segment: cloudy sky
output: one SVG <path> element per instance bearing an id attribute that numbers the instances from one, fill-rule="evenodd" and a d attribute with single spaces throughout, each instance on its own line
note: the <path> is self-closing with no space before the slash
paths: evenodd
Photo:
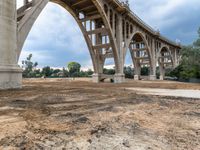
<path id="1" fill-rule="evenodd" d="M 46 66 L 48 65 L 54 67 L 61 67 L 66 66 L 67 63 L 71 61 L 76 61 L 80 63 L 84 68 L 92 68 L 91 60 L 88 49 L 81 32 L 77 24 L 71 15 L 64 9 L 56 4 L 49 3 L 43 11 L 37 20 L 32 29 L 25 43 L 19 63 L 26 58 L 28 54 L 33 53 L 33 60 L 38 62 L 40 67 Z M 150 25 L 155 29 L 159 29 L 162 34 L 174 41 L 180 40 L 183 45 L 190 44 L 197 36 L 197 30 L 200 25 L 200 0 L 133 0 L 129 0 L 131 9 L 144 21 Z M 126 65 L 131 64 L 130 54 L 128 54 L 126 60 Z M 18 8 L 21 4 L 22 0 L 17 0 L 18 4 Z M 107 64 L 111 64 L 111 61 L 108 61 Z"/>

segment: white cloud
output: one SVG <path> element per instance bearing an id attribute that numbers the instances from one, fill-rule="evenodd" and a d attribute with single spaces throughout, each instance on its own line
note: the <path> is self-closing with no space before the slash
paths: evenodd
<path id="1" fill-rule="evenodd" d="M 69 62 L 70 59 L 74 61 L 80 61 L 75 59 L 80 55 L 85 55 L 86 53 L 89 59 L 89 54 L 87 46 L 84 40 L 84 38 L 76 22 L 70 14 L 64 9 L 59 6 L 52 3 L 49 3 L 36 21 L 27 39 L 23 48 L 22 55 L 28 54 L 27 53 L 29 52 L 40 54 L 39 52 L 46 52 L 46 49 L 48 49 L 48 55 L 44 55 L 42 59 L 38 59 L 39 64 L 44 65 L 44 64 L 51 65 L 52 65 L 52 61 L 54 61 L 56 67 L 58 64 L 65 66 L 66 64 L 64 63 Z M 49 57 L 49 55 L 52 55 L 53 60 L 49 60 L 45 59 L 45 56 Z M 82 62 L 80 63 L 86 65 L 90 63 L 84 64 L 85 60 L 81 60 L 81 61 Z M 73 57 L 69 56 L 73 54 Z M 21 56 L 20 60 L 22 60 L 22 56 Z"/>
<path id="2" fill-rule="evenodd" d="M 39 62 L 44 60 L 47 61 L 53 60 L 52 59 L 51 53 L 50 55 L 48 50 L 45 51 L 45 50 L 34 51 L 36 50 L 31 51 L 25 50 L 27 51 L 23 51 L 20 57 L 19 63 L 20 65 L 22 64 L 22 60 L 26 60 L 26 58 L 30 55 L 28 54 L 33 54 L 32 61 L 35 62 Z"/>
<path id="3" fill-rule="evenodd" d="M 161 0 L 163 1 L 157 0 L 153 0 L 149 1 L 143 0 L 134 0 L 136 1 L 131 1 L 131 8 L 136 11 L 137 14 L 145 21 L 154 27 L 158 28 L 162 30 L 163 28 L 163 30 L 167 27 L 172 26 L 182 20 L 185 19 L 186 16 L 184 16 L 186 12 L 190 16 L 195 14 L 191 12 L 195 10 L 193 9 L 200 9 L 200 1 L 198 0 Z"/>

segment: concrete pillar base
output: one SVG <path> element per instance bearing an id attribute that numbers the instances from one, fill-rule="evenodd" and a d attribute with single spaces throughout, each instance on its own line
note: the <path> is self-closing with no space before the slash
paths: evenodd
<path id="1" fill-rule="evenodd" d="M 22 70 L 19 66 L 15 66 L 10 65 L 6 66 L 0 66 L 0 89 L 15 89 L 22 88 Z"/>
<path id="2" fill-rule="evenodd" d="M 156 75 L 150 75 L 149 78 L 149 80 L 153 80 L 152 81 L 156 80 Z"/>
<path id="3" fill-rule="evenodd" d="M 93 82 L 95 83 L 99 83 L 101 79 L 101 74 L 93 74 L 92 77 Z"/>
<path id="4" fill-rule="evenodd" d="M 164 76 L 160 75 L 160 80 L 164 80 Z"/>
<path id="5" fill-rule="evenodd" d="M 125 75 L 123 74 L 115 74 L 114 77 L 114 83 L 121 83 L 125 82 Z"/>
<path id="6" fill-rule="evenodd" d="M 138 81 L 139 79 L 140 81 L 140 76 L 138 75 L 134 75 L 134 80 Z"/>

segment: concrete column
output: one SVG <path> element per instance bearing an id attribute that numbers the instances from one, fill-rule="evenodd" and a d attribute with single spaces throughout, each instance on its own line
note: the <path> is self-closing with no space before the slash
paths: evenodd
<path id="1" fill-rule="evenodd" d="M 0 3 L 0 89 L 20 88 L 21 87 L 22 79 L 22 71 L 18 65 L 17 64 L 17 51 L 16 53 L 17 47 L 17 30 L 16 15 L 17 17 L 16 10 L 16 0 L 1 0 Z"/>
<path id="2" fill-rule="evenodd" d="M 156 50 L 155 46 L 155 42 L 153 38 L 152 40 L 151 51 L 151 58 L 152 56 L 151 60 L 152 66 L 150 66 L 150 73 L 149 80 L 156 80 L 156 67 L 157 61 L 156 63 L 157 58 L 156 57 L 156 53 L 155 48 Z"/>
<path id="3" fill-rule="evenodd" d="M 164 66 L 160 66 L 159 69 L 160 67 L 160 80 L 164 80 L 165 76 L 165 70 Z"/>
<path id="4" fill-rule="evenodd" d="M 125 82 L 125 75 L 123 74 L 115 74 L 114 77 L 114 82 L 117 83 L 121 83 Z"/>
<path id="5" fill-rule="evenodd" d="M 140 76 L 138 75 L 134 75 L 134 80 L 138 81 L 139 79 L 140 81 Z"/>
<path id="6" fill-rule="evenodd" d="M 140 80 L 141 76 L 141 67 L 139 63 L 135 60 L 134 63 L 134 68 L 135 70 L 134 73 L 135 71 L 134 80 Z M 132 59 L 134 59 L 134 56 L 132 56 Z"/>
<path id="7" fill-rule="evenodd" d="M 156 58 L 154 56 L 154 60 L 151 62 L 153 62 L 151 67 L 150 65 L 150 71 L 149 80 L 156 80 L 156 61 L 155 63 Z"/>
<path id="8" fill-rule="evenodd" d="M 99 83 L 101 80 L 101 74 L 93 74 L 92 77 L 93 82 L 95 83 Z"/>
<path id="9" fill-rule="evenodd" d="M 175 48 L 174 51 L 174 66 L 172 67 L 176 67 L 177 65 L 177 52 Z"/>
<path id="10" fill-rule="evenodd" d="M 123 42 L 122 33 L 122 17 L 123 16 L 119 15 L 117 17 L 116 27 L 117 25 L 116 39 L 117 45 L 119 56 L 119 62 L 120 68 L 120 72 L 117 72 L 114 76 L 114 82 L 117 83 L 121 83 L 125 81 L 125 76 L 123 71 L 124 69 L 123 70 L 124 66 L 124 52 L 122 42 Z"/>
<path id="11" fill-rule="evenodd" d="M 122 16 L 120 15 L 116 16 L 118 17 L 117 22 L 116 21 L 117 25 L 116 39 L 118 51 L 120 59 L 119 60 L 123 59 L 123 48 L 122 41 L 123 43 L 122 34 Z"/>

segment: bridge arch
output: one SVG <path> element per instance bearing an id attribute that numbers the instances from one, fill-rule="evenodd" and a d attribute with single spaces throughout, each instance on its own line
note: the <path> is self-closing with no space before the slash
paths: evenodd
<path id="1" fill-rule="evenodd" d="M 132 60 L 134 65 L 135 74 L 134 78 L 136 79 L 134 80 L 139 80 L 141 75 L 141 68 L 143 67 L 147 67 L 151 68 L 152 66 L 152 62 L 150 49 L 147 41 L 145 37 L 142 32 L 138 31 L 135 31 L 131 36 L 129 41 L 128 42 L 129 48 L 131 55 Z"/>
<path id="2" fill-rule="evenodd" d="M 162 46 L 159 50 L 158 55 L 158 59 L 157 59 L 159 67 L 160 73 L 160 80 L 164 80 L 165 74 L 165 69 L 169 68 L 173 68 L 174 64 L 173 58 L 169 47 L 167 46 Z"/>
<path id="3" fill-rule="evenodd" d="M 22 48 L 27 37 L 34 23 L 48 2 L 52 2 L 57 4 L 61 6 L 69 12 L 73 16 L 80 28 L 82 32 L 86 42 L 92 59 L 94 71 L 96 76 L 96 82 L 102 81 L 100 75 L 103 74 L 103 68 L 105 60 L 108 55 L 114 58 L 115 67 L 116 71 L 116 74 L 120 74 L 121 68 L 120 68 L 118 52 L 116 42 L 112 33 L 112 28 L 109 22 L 111 20 L 107 16 L 104 10 L 105 8 L 99 2 L 95 0 L 77 1 L 74 3 L 72 3 L 76 1 L 69 1 L 65 2 L 61 0 L 32 0 L 27 2 L 26 6 L 30 5 L 30 8 L 23 9 L 23 7 L 18 10 L 18 14 L 22 13 L 24 17 L 18 17 L 18 43 L 17 41 L 18 47 L 18 60 L 21 53 Z"/>

